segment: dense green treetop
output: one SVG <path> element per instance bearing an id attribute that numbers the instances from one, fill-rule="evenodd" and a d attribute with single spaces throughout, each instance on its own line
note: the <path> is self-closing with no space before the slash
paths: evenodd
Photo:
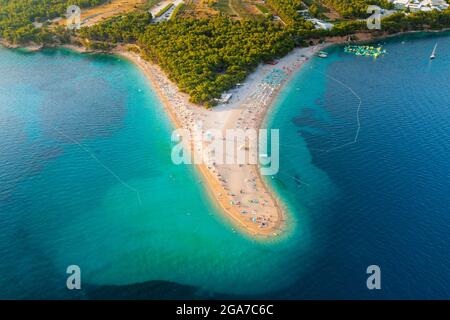
<path id="1" fill-rule="evenodd" d="M 292 35 L 279 25 L 274 24 L 269 20 L 246 20 L 234 21 L 226 17 L 219 16 L 207 19 L 177 19 L 156 24 L 148 24 L 149 17 L 147 13 L 134 13 L 126 16 L 116 17 L 100 24 L 89 28 L 82 28 L 79 33 L 81 40 L 91 40 L 90 44 L 101 42 L 106 44 L 126 42 L 137 43 L 145 58 L 159 64 L 171 80 L 177 83 L 180 89 L 190 95 L 193 102 L 208 105 L 213 105 L 215 100 L 225 91 L 231 88 L 238 82 L 243 81 L 248 74 L 261 62 L 273 59 L 284 55 L 294 48 L 295 44 Z"/>
<path id="2" fill-rule="evenodd" d="M 391 33 L 408 31 L 419 30 L 435 30 L 446 29 L 450 28 L 450 8 L 442 12 L 435 10 L 431 12 L 418 12 L 407 15 L 403 13 L 397 13 L 383 19 L 381 24 L 382 30 Z"/>
<path id="3" fill-rule="evenodd" d="M 267 2 L 278 14 L 283 21 L 287 24 L 293 24 L 297 22 L 303 22 L 303 18 L 301 16 L 297 11 L 304 9 L 303 4 L 301 0 L 268 0 Z"/>
<path id="4" fill-rule="evenodd" d="M 138 11 L 134 12 L 131 12 L 125 15 L 116 16 L 96 25 L 87 28 L 85 27 L 80 29 L 79 36 L 82 38 L 90 40 L 112 43 L 134 43 L 145 31 L 150 24 L 152 17 L 150 13 L 143 11 Z"/>
<path id="5" fill-rule="evenodd" d="M 139 46 L 143 49 L 146 57 L 159 64 L 171 79 L 177 83 L 181 89 L 190 95 L 193 102 L 202 103 L 209 105 L 225 91 L 244 79 L 259 63 L 285 55 L 294 48 L 295 44 L 291 35 L 278 26 L 267 20 L 261 21 L 254 21 L 250 20 L 236 21 L 223 17 L 217 17 L 210 19 L 182 19 L 150 26 L 138 41 Z"/>

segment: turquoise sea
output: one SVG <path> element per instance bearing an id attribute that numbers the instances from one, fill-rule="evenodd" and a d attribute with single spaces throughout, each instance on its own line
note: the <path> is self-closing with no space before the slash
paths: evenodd
<path id="1" fill-rule="evenodd" d="M 450 276 L 450 166 L 448 159 L 450 148 L 450 36 L 442 33 L 433 36 L 420 34 L 386 40 L 387 55 L 377 60 L 343 54 L 341 47 L 329 48 L 329 59 L 312 59 L 284 88 L 267 120 L 267 126 L 281 129 L 281 168 L 279 174 L 268 181 L 290 209 L 291 228 L 285 237 L 269 242 L 258 242 L 237 233 L 210 200 L 199 176 L 191 166 L 175 166 L 170 159 L 172 127 L 156 95 L 141 72 L 130 62 L 108 55 L 83 55 L 65 50 L 47 50 L 35 53 L 0 48 L 0 257 L 0 298 L 92 299 L 99 298 L 389 298 L 449 298 Z M 373 263 L 382 269 L 382 290 L 374 292 L 366 289 L 366 267 Z M 66 267 L 73 264 L 81 266 L 83 290 L 66 290 Z M 438 45 L 438 58 L 431 63 L 428 58 L 436 41 Z M 361 129 L 354 144 L 357 128 L 357 119 Z"/>

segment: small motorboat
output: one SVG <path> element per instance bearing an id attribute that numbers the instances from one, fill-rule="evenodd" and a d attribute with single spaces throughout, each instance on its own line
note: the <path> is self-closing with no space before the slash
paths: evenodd
<path id="1" fill-rule="evenodd" d="M 318 57 L 322 58 L 326 58 L 328 57 L 328 53 L 323 51 L 319 51 L 317 55 Z"/>

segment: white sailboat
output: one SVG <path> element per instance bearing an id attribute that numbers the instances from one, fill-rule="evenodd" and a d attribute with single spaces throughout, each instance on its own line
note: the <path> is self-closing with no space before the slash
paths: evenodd
<path id="1" fill-rule="evenodd" d="M 436 55 L 435 52 L 436 54 L 437 43 L 436 43 L 432 53 L 430 57 L 431 60 L 435 59 Z"/>

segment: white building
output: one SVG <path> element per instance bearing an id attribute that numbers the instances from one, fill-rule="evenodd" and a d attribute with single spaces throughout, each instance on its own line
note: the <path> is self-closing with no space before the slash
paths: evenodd
<path id="1" fill-rule="evenodd" d="M 399 10 L 405 10 L 410 3 L 412 1 L 408 0 L 395 0 L 394 2 L 393 0 L 394 7 Z"/>

